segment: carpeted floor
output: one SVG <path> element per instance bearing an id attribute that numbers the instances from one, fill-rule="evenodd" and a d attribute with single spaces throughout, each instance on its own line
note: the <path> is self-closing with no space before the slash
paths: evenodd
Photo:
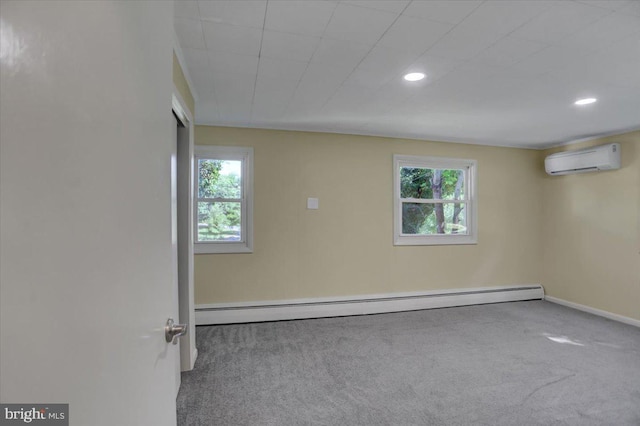
<path id="1" fill-rule="evenodd" d="M 178 401 L 178 425 L 417 425 L 640 425 L 640 329 L 543 301 L 532 301 L 351 317 L 202 327 L 197 328 L 198 359 L 194 370 L 183 374 Z"/>

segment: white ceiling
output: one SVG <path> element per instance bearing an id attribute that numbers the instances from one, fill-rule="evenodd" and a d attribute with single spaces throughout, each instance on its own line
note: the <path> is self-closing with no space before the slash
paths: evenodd
<path id="1" fill-rule="evenodd" d="M 362 134 L 496 145 L 540 148 L 600 135 L 617 133 L 640 128 L 640 0 L 582 1 L 404 1 L 278 1 L 272 0 L 198 1 L 175 1 L 175 29 L 197 98 L 196 123 L 201 124 Z M 420 82 L 408 83 L 401 76 L 412 71 L 423 71 L 428 77 Z M 572 102 L 581 97 L 598 97 L 596 104 L 577 108 Z"/>

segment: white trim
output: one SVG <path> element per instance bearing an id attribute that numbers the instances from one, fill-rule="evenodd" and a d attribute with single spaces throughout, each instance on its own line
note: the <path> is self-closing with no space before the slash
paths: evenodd
<path id="1" fill-rule="evenodd" d="M 194 244 L 194 254 L 228 254 L 253 253 L 253 248 L 248 245 L 248 242 L 199 242 Z"/>
<path id="2" fill-rule="evenodd" d="M 640 126 L 633 126 L 628 128 L 620 130 L 616 130 L 597 134 L 585 137 L 564 142 L 557 143 L 553 143 L 536 148 L 535 149 L 541 150 L 545 150 L 560 147 L 566 146 L 599 139 L 612 136 L 620 135 L 640 130 Z"/>
<path id="3" fill-rule="evenodd" d="M 194 99 L 194 103 L 198 103 L 198 97 L 194 89 L 194 85 L 189 73 L 179 41 L 174 27 L 173 29 L 173 50 L 175 53 L 190 90 L 191 94 Z"/>
<path id="4" fill-rule="evenodd" d="M 450 245 L 477 244 L 478 227 L 477 212 L 478 208 L 477 195 L 477 161 L 472 159 L 465 159 L 427 156 L 400 155 L 395 154 L 393 158 L 393 194 L 394 198 L 393 227 L 393 244 L 397 246 Z M 468 234 L 460 234 L 407 235 L 402 233 L 402 202 L 414 202 L 421 203 L 435 201 L 431 200 L 401 199 L 401 186 L 400 171 L 401 167 L 439 169 L 464 169 L 465 199 L 459 201 L 466 205 L 465 217 Z M 441 200 L 437 202 L 453 202 L 453 200 Z"/>
<path id="5" fill-rule="evenodd" d="M 186 104 L 178 89 L 174 83 L 172 97 L 172 109 L 179 117 L 188 133 L 188 146 L 186 146 L 188 167 L 187 173 L 188 177 L 188 192 L 187 196 L 188 212 L 186 251 L 187 265 L 187 284 L 179 282 L 178 286 L 180 321 L 188 324 L 187 334 L 180 339 L 180 361 L 181 371 L 188 371 L 192 369 L 197 355 L 195 331 L 196 320 L 195 316 L 194 277 L 193 227 L 193 204 L 194 137 L 194 120 L 193 115 Z M 186 148 L 180 145 L 180 140 L 178 140 L 177 150 Z M 179 250 L 185 250 L 185 246 L 179 246 Z M 182 169 L 180 167 L 178 171 L 180 173 Z"/>
<path id="6" fill-rule="evenodd" d="M 179 91 L 174 83 L 174 91 L 172 95 L 172 109 L 183 126 L 188 127 L 193 122 L 192 115 Z"/>
<path id="7" fill-rule="evenodd" d="M 266 123 L 261 123 L 257 125 L 249 125 L 244 122 L 235 122 L 200 117 L 195 125 L 267 130 L 346 135 L 381 138 L 404 139 L 420 141 L 439 142 L 443 142 L 459 144 L 509 148 L 518 149 L 527 149 L 543 151 L 552 148 L 610 136 L 621 135 L 635 131 L 640 129 L 640 127 L 636 126 L 620 129 L 566 142 L 530 142 L 520 143 L 512 142 L 496 143 L 495 140 L 472 140 L 463 138 L 447 137 L 440 134 L 426 134 L 418 135 L 411 133 L 392 133 L 371 131 L 364 131 L 357 129 L 350 129 L 347 134 L 345 130 L 334 130 L 323 128 L 311 128 L 304 126 L 293 124 L 286 124 L 275 126 L 271 126 Z"/>
<path id="8" fill-rule="evenodd" d="M 192 370 L 194 367 L 198 356 L 198 352 L 197 348 L 193 348 L 192 352 L 191 353 L 191 360 L 190 369 L 188 370 Z"/>
<path id="9" fill-rule="evenodd" d="M 429 309 L 492 303 L 544 299 L 543 287 L 538 284 L 526 285 L 440 290 L 421 292 L 379 294 L 344 297 L 318 298 L 212 304 L 200 304 L 196 306 L 196 325 L 203 325 L 254 322 L 314 318 L 371 314 Z"/>
<path id="10" fill-rule="evenodd" d="M 640 327 L 640 320 L 635 319 L 606 311 L 579 304 L 562 299 L 546 295 L 545 294 L 544 300 L 561 305 L 586 312 L 630 325 L 637 327 Z"/>

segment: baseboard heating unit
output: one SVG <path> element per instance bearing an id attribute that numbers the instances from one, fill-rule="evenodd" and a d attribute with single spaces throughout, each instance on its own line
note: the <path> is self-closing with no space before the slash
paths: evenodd
<path id="1" fill-rule="evenodd" d="M 512 286 L 441 290 L 424 292 L 379 294 L 344 297 L 318 298 L 229 303 L 195 305 L 196 325 L 204 325 L 255 322 L 372 314 L 461 306 L 492 303 L 544 299 L 544 292 L 541 284 Z"/>

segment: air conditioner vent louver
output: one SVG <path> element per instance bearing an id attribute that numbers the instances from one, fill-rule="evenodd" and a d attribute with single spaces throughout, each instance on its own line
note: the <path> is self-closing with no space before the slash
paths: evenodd
<path id="1" fill-rule="evenodd" d="M 620 168 L 620 145 L 616 143 L 587 148 L 582 150 L 563 152 L 550 155 L 545 159 L 545 169 L 548 174 L 553 175 L 560 175 L 589 172 L 593 171 L 612 170 Z"/>

